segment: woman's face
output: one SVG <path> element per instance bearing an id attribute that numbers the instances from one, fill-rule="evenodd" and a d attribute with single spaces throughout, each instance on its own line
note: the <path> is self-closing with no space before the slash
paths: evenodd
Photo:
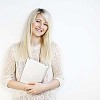
<path id="1" fill-rule="evenodd" d="M 35 20 L 32 24 L 32 35 L 36 36 L 34 37 L 39 37 L 45 34 L 48 29 L 48 24 L 45 19 L 42 15 L 43 14 L 38 14 L 35 19 Z"/>

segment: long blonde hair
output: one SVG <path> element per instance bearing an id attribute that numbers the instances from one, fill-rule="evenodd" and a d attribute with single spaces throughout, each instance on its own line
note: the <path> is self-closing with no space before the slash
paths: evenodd
<path id="1" fill-rule="evenodd" d="M 51 39 L 50 41 L 51 37 L 51 16 L 48 11 L 47 11 L 44 9 L 38 9 L 40 8 L 36 9 L 33 11 L 32 12 L 29 17 L 26 24 L 23 36 L 22 37 L 20 44 L 19 42 L 18 53 L 17 58 L 21 60 L 25 60 L 24 61 L 29 57 L 31 56 L 31 43 L 30 43 L 32 35 L 32 30 L 31 32 L 32 28 L 32 23 L 35 19 L 37 15 L 37 14 L 41 13 L 44 17 L 48 24 L 48 29 L 45 34 L 40 38 L 42 38 L 41 41 L 42 39 L 41 43 L 40 58 L 40 62 L 44 62 L 45 64 L 50 66 L 51 64 Z"/>

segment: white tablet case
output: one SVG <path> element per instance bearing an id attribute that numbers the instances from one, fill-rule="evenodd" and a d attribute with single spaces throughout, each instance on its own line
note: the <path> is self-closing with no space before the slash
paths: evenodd
<path id="1" fill-rule="evenodd" d="M 43 64 L 32 59 L 27 59 L 26 65 L 25 66 L 21 77 L 20 82 L 26 83 L 33 82 L 42 82 L 47 71 L 48 67 L 49 66 L 46 66 Z"/>

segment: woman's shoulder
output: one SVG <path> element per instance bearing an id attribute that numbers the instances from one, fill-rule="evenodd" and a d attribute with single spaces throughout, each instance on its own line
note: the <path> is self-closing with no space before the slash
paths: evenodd
<path id="1" fill-rule="evenodd" d="M 18 54 L 20 43 L 16 43 L 12 44 L 9 48 L 8 53 L 11 54 L 15 62 L 17 58 L 16 58 Z"/>
<path id="2" fill-rule="evenodd" d="M 56 49 L 60 49 L 59 45 L 56 43 L 55 42 L 51 42 L 51 49 L 54 49 L 52 50 Z"/>
<path id="3" fill-rule="evenodd" d="M 13 44 L 9 47 L 9 50 L 13 52 L 14 52 L 18 51 L 20 43 L 15 43 Z"/>
<path id="4" fill-rule="evenodd" d="M 54 42 L 52 42 L 52 46 L 51 46 L 51 58 L 52 58 L 52 62 L 53 60 L 56 61 L 57 59 L 61 59 L 62 57 L 61 56 L 62 56 L 62 51 L 60 47 L 57 43 Z M 53 59 L 56 59 L 56 60 Z M 57 58 L 57 59 L 56 59 Z"/>
<path id="5" fill-rule="evenodd" d="M 15 43 L 10 46 L 11 49 L 15 49 L 19 48 L 20 42 L 19 43 Z"/>
<path id="6" fill-rule="evenodd" d="M 56 55 L 61 55 L 62 51 L 60 47 L 57 43 L 53 42 L 51 44 L 51 54 Z"/>

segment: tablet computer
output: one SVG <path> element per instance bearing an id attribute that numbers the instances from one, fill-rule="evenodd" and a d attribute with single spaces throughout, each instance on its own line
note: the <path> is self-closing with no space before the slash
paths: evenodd
<path id="1" fill-rule="evenodd" d="M 27 59 L 26 65 L 25 66 L 21 77 L 20 82 L 26 83 L 35 82 L 42 82 L 47 71 L 48 67 L 49 66 L 46 66 L 43 64 L 32 59 Z"/>

